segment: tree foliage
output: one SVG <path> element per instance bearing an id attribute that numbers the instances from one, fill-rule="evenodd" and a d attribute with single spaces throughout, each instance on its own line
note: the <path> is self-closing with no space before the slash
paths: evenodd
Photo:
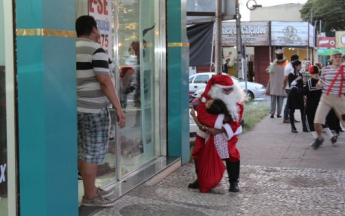
<path id="1" fill-rule="evenodd" d="M 314 25 L 317 21 L 317 28 L 318 32 L 322 32 L 326 32 L 326 36 L 334 36 L 332 29 L 339 31 L 340 30 L 345 30 L 345 0 L 308 0 L 306 4 L 302 8 L 300 11 L 302 19 L 306 21 L 311 21 Z M 322 27 L 321 31 L 320 31 L 319 27 L 320 19 L 321 21 Z"/>

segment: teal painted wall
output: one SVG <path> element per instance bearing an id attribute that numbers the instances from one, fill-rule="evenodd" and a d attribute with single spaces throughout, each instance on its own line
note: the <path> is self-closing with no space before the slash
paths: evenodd
<path id="1" fill-rule="evenodd" d="M 20 216 L 37 216 L 78 215 L 77 153 L 77 132 L 76 99 L 75 38 L 36 36 L 17 36 L 17 46 L 18 99 L 19 139 L 19 170 Z M 17 29 L 23 29 L 38 28 L 74 31 L 74 22 L 75 18 L 74 1 L 64 0 L 57 1 L 49 0 L 16 0 Z"/>
<path id="2" fill-rule="evenodd" d="M 168 75 L 167 73 L 168 81 L 168 155 L 182 157 L 182 163 L 184 164 L 189 162 L 190 156 L 189 130 L 189 103 L 188 99 L 189 87 L 189 74 L 188 70 L 189 54 L 189 48 L 177 46 L 178 47 L 168 47 Z M 186 28 L 185 23 L 186 19 L 185 14 L 185 1 L 167 0 L 167 41 L 168 45 L 171 43 L 188 43 L 186 35 Z"/>

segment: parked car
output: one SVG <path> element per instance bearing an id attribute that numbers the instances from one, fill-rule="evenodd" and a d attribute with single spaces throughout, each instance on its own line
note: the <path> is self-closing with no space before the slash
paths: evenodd
<path id="1" fill-rule="evenodd" d="M 189 79 L 189 93 L 194 93 L 199 90 L 201 89 L 205 89 L 206 85 L 208 81 L 215 73 L 213 72 L 208 72 L 206 73 L 198 73 L 190 76 Z M 265 88 L 266 87 L 261 84 L 247 81 L 247 88 L 246 92 L 249 99 L 255 99 L 264 98 L 264 94 L 266 90 Z M 244 89 L 245 89 L 245 81 L 241 81 L 239 80 L 235 77 L 231 76 L 232 80 L 237 84 Z"/>

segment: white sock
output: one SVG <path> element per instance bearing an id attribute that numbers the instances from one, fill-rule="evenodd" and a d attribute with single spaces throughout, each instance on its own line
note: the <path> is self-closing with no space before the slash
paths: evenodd
<path id="1" fill-rule="evenodd" d="M 316 131 L 311 131 L 313 132 L 310 132 L 314 139 L 316 139 L 318 137 Z"/>
<path id="2" fill-rule="evenodd" d="M 327 135 L 331 138 L 334 136 L 330 129 L 328 128 L 324 128 Z"/>

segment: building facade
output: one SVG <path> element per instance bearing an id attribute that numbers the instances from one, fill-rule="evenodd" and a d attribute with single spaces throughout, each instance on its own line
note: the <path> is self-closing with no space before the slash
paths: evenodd
<path id="1" fill-rule="evenodd" d="M 10 1 L 0 0 L 0 10 L 3 17 L 0 21 L 0 65 L 0 96 L 1 100 L 0 127 L 0 215 L 78 215 L 78 201 L 82 197 L 77 188 L 82 188 L 82 182 L 77 180 L 77 135 L 76 88 L 76 60 L 74 23 L 77 16 L 89 14 L 96 18 L 101 34 L 100 44 L 105 48 L 115 64 L 115 83 L 126 118 L 126 127 L 120 130 L 116 125 L 116 117 L 111 110 L 112 121 L 109 148 L 104 163 L 99 164 L 96 184 L 103 188 L 116 190 L 118 197 L 150 178 L 173 163 L 182 164 L 189 162 L 189 150 L 188 101 L 188 45 L 185 29 L 185 7 L 183 3 L 170 0 L 150 0 L 146 1 L 130 0 L 113 0 L 91 1 L 86 0 L 66 1 L 41 0 L 37 1 L 17 0 Z"/>

